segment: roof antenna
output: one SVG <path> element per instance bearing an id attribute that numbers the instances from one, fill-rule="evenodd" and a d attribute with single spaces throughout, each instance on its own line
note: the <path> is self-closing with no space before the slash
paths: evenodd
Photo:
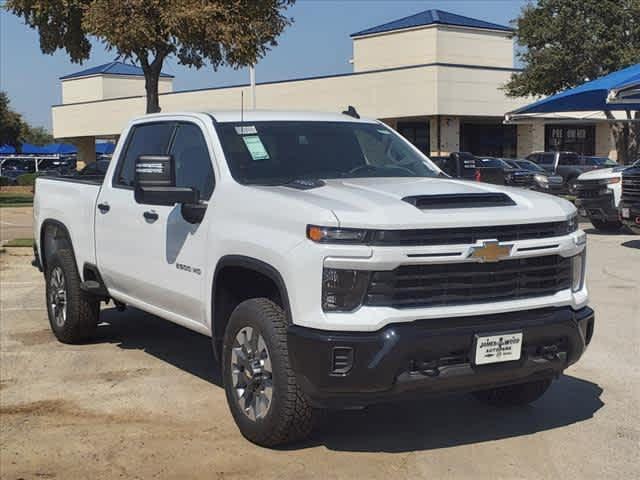
<path id="1" fill-rule="evenodd" d="M 360 115 L 357 112 L 355 108 L 351 105 L 349 105 L 347 110 L 343 111 L 342 114 L 350 116 L 357 119 L 360 119 Z"/>
<path id="2" fill-rule="evenodd" d="M 241 125 L 243 122 L 243 89 L 241 89 L 241 121 Z"/>

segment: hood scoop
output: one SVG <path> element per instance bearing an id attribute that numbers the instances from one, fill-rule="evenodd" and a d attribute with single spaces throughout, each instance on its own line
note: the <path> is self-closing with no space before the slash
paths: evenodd
<path id="1" fill-rule="evenodd" d="M 423 210 L 473 208 L 512 206 L 517 205 L 509 196 L 503 193 L 468 193 L 464 194 L 451 194 L 429 195 L 423 195 L 404 197 L 402 200 L 413 205 L 417 208 Z"/>

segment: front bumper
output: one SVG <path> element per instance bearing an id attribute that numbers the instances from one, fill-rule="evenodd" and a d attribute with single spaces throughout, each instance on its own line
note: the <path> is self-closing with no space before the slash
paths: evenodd
<path id="1" fill-rule="evenodd" d="M 618 221 L 618 211 L 615 206 L 613 194 L 612 192 L 607 192 L 609 193 L 590 198 L 577 198 L 575 204 L 580 214 L 586 216 L 591 219 L 606 221 Z"/>
<path id="2" fill-rule="evenodd" d="M 595 319 L 593 310 L 587 307 L 576 311 L 568 307 L 561 307 L 478 316 L 434 319 L 389 325 L 377 332 L 335 332 L 318 330 L 292 325 L 288 331 L 289 357 L 299 383 L 314 405 L 333 408 L 360 407 L 383 401 L 440 393 L 480 390 L 498 386 L 531 381 L 556 376 L 580 358 L 592 337 Z M 476 367 L 471 362 L 474 335 L 515 331 L 523 331 L 523 346 L 520 360 Z M 335 373 L 336 361 L 340 361 L 345 373 Z M 336 352 L 340 352 L 340 360 L 336 360 Z M 344 363 L 350 363 L 345 371 Z"/>
<path id="3" fill-rule="evenodd" d="M 634 202 L 634 203 L 623 200 L 620 205 L 620 218 L 624 225 L 626 226 L 636 233 L 640 233 L 640 203 Z M 629 216 L 627 217 L 623 215 L 624 209 L 629 209 Z"/>

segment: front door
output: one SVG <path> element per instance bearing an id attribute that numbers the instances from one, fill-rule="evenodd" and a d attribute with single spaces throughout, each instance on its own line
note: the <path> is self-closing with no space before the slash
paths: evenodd
<path id="1" fill-rule="evenodd" d="M 178 122 L 155 122 L 133 126 L 114 174 L 112 184 L 104 186 L 99 197 L 96 221 L 96 248 L 100 272 L 114 296 L 141 308 L 178 317 L 185 322 L 205 323 L 203 263 L 206 255 L 207 232 L 204 224 L 190 224 L 183 219 L 180 205 L 168 206 L 147 205 L 136 203 L 133 189 L 136 158 L 141 155 L 173 154 L 176 166 L 176 185 L 198 188 L 201 199 L 207 201 L 212 194 L 214 179 L 210 154 L 200 127 L 196 123 Z"/>

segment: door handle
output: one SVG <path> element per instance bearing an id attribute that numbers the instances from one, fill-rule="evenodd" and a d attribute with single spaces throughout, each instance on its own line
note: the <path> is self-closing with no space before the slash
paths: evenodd
<path id="1" fill-rule="evenodd" d="M 97 206 L 101 213 L 107 213 L 110 209 L 110 207 L 108 203 L 99 203 Z"/>
<path id="2" fill-rule="evenodd" d="M 159 217 L 157 213 L 153 211 L 146 211 L 143 213 L 143 217 L 147 220 L 152 221 L 156 221 Z"/>

